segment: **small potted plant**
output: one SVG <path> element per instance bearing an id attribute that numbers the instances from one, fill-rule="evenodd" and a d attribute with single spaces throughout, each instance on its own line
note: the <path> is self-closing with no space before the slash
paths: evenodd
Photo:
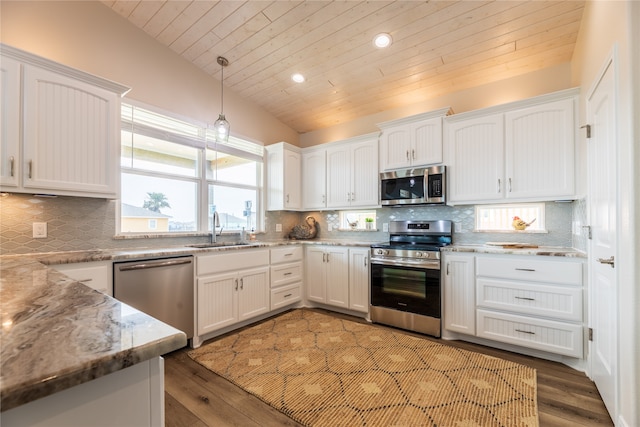
<path id="1" fill-rule="evenodd" d="M 373 229 L 373 225 L 374 219 L 372 218 L 365 218 L 365 225 L 367 230 L 369 230 Z"/>

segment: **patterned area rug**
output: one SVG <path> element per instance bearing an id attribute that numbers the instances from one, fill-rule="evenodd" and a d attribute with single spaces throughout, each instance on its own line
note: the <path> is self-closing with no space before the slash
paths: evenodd
<path id="1" fill-rule="evenodd" d="M 266 402 L 305 426 L 444 426 L 471 427 L 502 426 L 538 426 L 535 370 L 509 361 L 455 348 L 386 328 L 344 320 L 306 309 L 298 308 L 221 338 L 189 353 L 192 359 Z"/>

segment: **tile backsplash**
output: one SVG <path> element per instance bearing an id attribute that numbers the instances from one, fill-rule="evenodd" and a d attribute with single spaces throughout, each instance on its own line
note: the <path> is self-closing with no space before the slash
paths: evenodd
<path id="1" fill-rule="evenodd" d="M 195 236 L 131 239 L 114 238 L 116 226 L 116 201 L 76 197 L 43 198 L 20 194 L 9 194 L 0 198 L 0 254 L 12 254 L 60 251 L 175 246 L 206 241 L 207 236 Z M 312 215 L 318 223 L 318 238 L 378 242 L 388 240 L 388 233 L 382 232 L 382 224 L 394 220 L 422 219 L 426 220 L 449 219 L 458 224 L 460 230 L 454 233 L 454 243 L 483 243 L 487 241 L 514 241 L 549 246 L 565 246 L 587 251 L 587 240 L 582 228 L 586 223 L 586 201 L 583 199 L 568 203 L 546 203 L 546 222 L 548 233 L 474 233 L 474 206 L 433 206 L 376 209 L 376 222 L 380 230 L 372 231 L 342 231 L 335 228 L 329 233 L 328 224 L 336 225 L 338 221 L 338 211 L 289 212 L 285 211 L 267 212 L 265 220 L 266 232 L 259 234 L 258 240 L 274 240 L 286 238 L 293 227 L 304 220 L 307 215 Z M 32 234 L 32 222 L 46 222 L 48 226 L 48 237 L 43 239 L 33 239 Z M 275 232 L 276 224 L 282 224 L 282 231 Z M 237 239 L 236 234 L 221 239 Z"/>

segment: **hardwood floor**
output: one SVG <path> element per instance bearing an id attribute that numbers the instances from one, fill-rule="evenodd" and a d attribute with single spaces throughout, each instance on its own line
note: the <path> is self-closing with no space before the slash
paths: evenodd
<path id="1" fill-rule="evenodd" d="M 189 348 L 185 348 L 164 356 L 165 360 L 165 393 L 166 427 L 237 426 L 249 427 L 254 426 L 299 426 L 301 425 L 251 395 L 193 361 L 186 354 Z M 537 369 L 539 419 L 541 427 L 614 426 L 594 384 L 585 375 L 562 364 L 459 341 L 445 341 L 420 335 L 421 337 L 434 340 L 440 343 L 487 354 L 509 360 Z M 356 321 L 364 320 L 322 310 L 318 311 Z"/>

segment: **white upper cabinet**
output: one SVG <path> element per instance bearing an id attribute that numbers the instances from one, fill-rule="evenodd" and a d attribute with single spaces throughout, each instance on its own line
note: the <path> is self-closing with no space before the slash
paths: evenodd
<path id="1" fill-rule="evenodd" d="M 484 200 L 493 200 L 501 198 L 504 172 L 504 149 L 503 114 L 495 114 L 462 121 L 447 123 L 447 144 L 450 155 L 447 161 L 448 201 L 462 202 Z"/>
<path id="2" fill-rule="evenodd" d="M 2 50 L 3 86 L 10 81 L 15 82 L 16 61 L 19 65 L 18 82 L 22 83 L 22 92 L 16 100 L 15 86 L 11 88 L 7 85 L 2 94 L 2 106 L 18 106 L 16 114 L 2 111 L 2 184 L 6 191 L 106 198 L 117 198 L 119 194 L 120 96 L 127 91 L 125 87 L 3 45 Z M 16 126 L 23 131 L 21 140 L 14 135 Z M 14 153 L 16 142 L 23 150 Z"/>
<path id="3" fill-rule="evenodd" d="M 271 211 L 278 210 L 298 210 L 302 208 L 301 159 L 300 148 L 281 142 L 265 147 L 267 154 L 267 210 Z"/>
<path id="4" fill-rule="evenodd" d="M 577 90 L 571 89 L 510 104 L 452 116 L 445 118 L 445 162 L 448 167 L 448 203 L 456 204 L 539 201 L 569 199 L 575 197 L 575 118 Z"/>
<path id="5" fill-rule="evenodd" d="M 374 207 L 379 206 L 378 183 L 378 147 L 376 134 L 370 134 L 333 144 L 326 150 L 327 172 L 327 208 Z"/>
<path id="6" fill-rule="evenodd" d="M 326 149 L 314 149 L 302 152 L 302 165 L 303 205 L 304 209 L 321 209 L 326 207 Z"/>
<path id="7" fill-rule="evenodd" d="M 1 160 L 0 167 L 0 184 L 3 187 L 17 187 L 19 184 L 18 177 L 20 173 L 21 160 L 20 153 L 20 130 L 19 126 L 20 120 L 20 73 L 21 67 L 19 62 L 11 58 L 6 58 L 3 56 L 0 62 L 0 156 Z M 5 189 L 12 192 L 15 188 L 7 188 Z"/>
<path id="8" fill-rule="evenodd" d="M 443 163 L 443 125 L 442 118 L 451 112 L 449 107 L 436 111 L 378 124 L 378 126 L 382 131 L 380 138 L 380 170 L 382 171 L 423 166 Z"/>
<path id="9" fill-rule="evenodd" d="M 505 135 L 507 143 L 505 147 L 506 188 L 505 197 L 512 198 L 570 197 L 574 195 L 574 170 L 575 148 L 574 99 L 570 98 L 505 113 Z"/>

